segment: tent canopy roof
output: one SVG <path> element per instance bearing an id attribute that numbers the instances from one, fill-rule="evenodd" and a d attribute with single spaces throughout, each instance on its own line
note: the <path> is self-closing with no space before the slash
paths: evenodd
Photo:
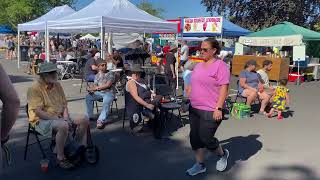
<path id="1" fill-rule="evenodd" d="M 303 40 L 310 40 L 308 41 L 315 40 L 320 40 L 320 33 L 301 27 L 294 24 L 290 22 L 283 22 L 276 25 L 262 30 L 248 35 L 247 37 L 269 37 L 280 36 L 278 37 L 284 36 L 301 35 L 303 36 Z"/>
<path id="2" fill-rule="evenodd" d="M 226 37 L 237 37 L 247 35 L 251 33 L 251 31 L 243 28 L 235 24 L 224 18 L 223 17 L 223 22 L 222 26 L 223 30 L 222 35 Z M 203 37 L 218 36 L 222 34 L 210 33 L 184 33 L 183 36 L 186 37 Z"/>
<path id="3" fill-rule="evenodd" d="M 16 34 L 16 32 L 12 30 L 9 26 L 4 25 L 0 25 L 0 34 Z"/>
<path id="4" fill-rule="evenodd" d="M 84 36 L 79 39 L 88 39 L 93 40 L 98 39 L 100 39 L 90 34 L 88 34 Z"/>
<path id="5" fill-rule="evenodd" d="M 156 31 L 171 32 L 177 32 L 176 26 L 177 27 L 176 23 L 171 23 L 163 20 L 159 18 L 153 16 L 138 8 L 133 4 L 127 0 L 96 0 L 84 8 L 79 11 L 75 13 L 55 21 L 50 21 L 48 24 L 50 31 L 54 31 L 85 32 L 95 32 L 100 31 L 100 27 L 105 27 L 107 32 L 152 32 Z"/>
<path id="6" fill-rule="evenodd" d="M 46 22 L 52 20 L 60 19 L 61 18 L 67 16 L 76 12 L 76 11 L 67 5 L 63 5 L 65 6 L 59 6 L 54 8 L 44 15 L 36 19 L 26 23 L 20 24 L 18 26 L 18 30 L 23 31 L 45 31 Z"/>

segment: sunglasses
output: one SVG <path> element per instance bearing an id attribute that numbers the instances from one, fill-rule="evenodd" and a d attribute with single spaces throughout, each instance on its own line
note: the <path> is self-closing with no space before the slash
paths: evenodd
<path id="1" fill-rule="evenodd" d="M 207 52 L 212 49 L 202 48 L 201 47 L 201 51 L 206 52 Z"/>

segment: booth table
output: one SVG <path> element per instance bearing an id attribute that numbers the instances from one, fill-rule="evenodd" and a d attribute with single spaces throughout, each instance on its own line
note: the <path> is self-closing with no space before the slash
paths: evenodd
<path id="1" fill-rule="evenodd" d="M 319 80 L 320 78 L 319 70 L 320 64 L 312 63 L 311 63 L 307 65 L 307 68 L 314 68 L 310 71 L 312 71 L 314 81 L 315 80 Z M 296 66 L 292 65 L 288 66 L 292 69 L 293 68 L 298 66 Z"/>
<path id="2" fill-rule="evenodd" d="M 242 70 L 243 70 L 245 65 L 247 61 L 252 60 L 256 60 L 256 61 L 258 65 L 257 70 L 261 69 L 263 67 L 263 63 L 265 60 L 269 60 L 273 62 L 272 70 L 268 73 L 269 79 L 272 80 L 278 81 L 281 79 L 288 79 L 289 69 L 290 59 L 288 58 L 283 58 L 267 56 L 263 56 L 245 55 L 236 55 L 233 57 L 232 64 L 232 74 L 235 75 L 239 75 Z"/>

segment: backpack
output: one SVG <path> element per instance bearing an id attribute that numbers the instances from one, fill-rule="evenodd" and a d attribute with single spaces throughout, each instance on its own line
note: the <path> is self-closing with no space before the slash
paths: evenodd
<path id="1" fill-rule="evenodd" d="M 73 139 L 65 146 L 64 151 L 66 158 L 72 163 L 76 165 L 80 165 L 83 161 L 85 161 L 90 164 L 96 164 L 99 160 L 99 150 L 97 146 L 93 145 L 93 141 L 92 143 L 90 128 L 88 128 L 87 131 L 87 147 L 84 146 L 79 144 Z"/>

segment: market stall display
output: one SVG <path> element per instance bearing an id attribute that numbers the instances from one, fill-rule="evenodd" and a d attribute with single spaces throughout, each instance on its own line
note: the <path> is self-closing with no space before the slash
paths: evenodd
<path id="1" fill-rule="evenodd" d="M 286 79 L 288 78 L 289 68 L 289 62 L 290 62 L 289 58 L 285 58 L 266 56 L 258 56 L 248 55 L 244 55 L 238 56 L 240 55 L 236 55 L 233 57 L 232 66 L 232 74 L 235 75 L 239 75 L 242 70 L 243 70 L 245 65 L 247 61 L 252 60 L 256 60 L 256 61 L 260 68 L 264 67 L 262 65 L 265 60 L 270 60 L 273 62 L 272 69 L 269 73 L 269 79 L 272 80 L 278 81 L 281 79 Z"/>
<path id="2" fill-rule="evenodd" d="M 234 58 L 232 63 L 233 67 L 232 74 L 237 75 L 239 74 L 239 70 L 246 60 L 251 59 L 258 60 L 258 64 L 261 59 L 267 59 L 273 61 L 273 70 L 269 74 L 271 80 L 279 80 L 279 78 L 283 78 L 287 79 L 289 74 L 289 65 L 292 61 L 293 67 L 297 67 L 297 76 L 305 76 L 301 71 L 300 64 L 304 62 L 308 63 L 307 60 L 309 58 L 306 54 L 306 41 L 320 41 L 320 33 L 301 27 L 289 22 L 283 22 L 276 25 L 251 34 L 244 36 L 240 37 L 238 43 L 236 43 L 236 50 Z M 263 53 L 267 55 L 262 57 L 261 56 L 259 51 L 253 51 L 253 49 L 260 49 L 256 47 L 264 47 L 268 49 Z M 318 70 L 313 70 L 314 73 L 318 73 Z M 311 67 L 318 68 L 318 66 L 309 66 Z M 317 77 L 317 74 L 313 75 Z"/>

